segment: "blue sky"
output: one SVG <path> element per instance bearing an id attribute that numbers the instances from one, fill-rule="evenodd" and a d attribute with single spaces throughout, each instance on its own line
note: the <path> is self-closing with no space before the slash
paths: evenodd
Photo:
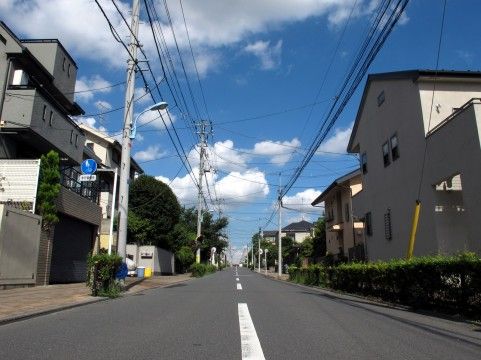
<path id="1" fill-rule="evenodd" d="M 260 226 L 264 227 L 273 210 L 279 179 L 285 183 L 290 177 L 319 128 L 324 115 L 344 78 L 380 0 L 323 0 L 287 1 L 182 0 L 182 5 L 199 76 L 193 63 L 179 1 L 166 0 L 174 31 L 169 27 L 164 1 L 150 0 L 159 18 L 156 29 L 162 29 L 179 85 L 173 96 L 162 74 L 143 0 L 141 6 L 140 40 L 163 98 L 168 102 L 172 123 L 168 125 L 171 132 L 175 128 L 197 179 L 198 153 L 195 145 L 197 137 L 190 124 L 201 119 L 211 119 L 214 133 L 209 140 L 209 162 L 213 170 L 208 174 L 211 197 L 221 201 L 211 206 L 208 191 L 204 190 L 211 209 L 220 210 L 230 219 L 229 234 L 232 245 L 238 248 L 247 243 Z M 87 116 L 79 119 L 115 137 L 122 125 L 123 109 L 111 111 L 124 106 L 126 51 L 114 38 L 97 4 L 86 0 L 0 0 L 0 17 L 21 38 L 58 38 L 78 64 L 77 91 L 76 100 L 85 110 Z M 411 1 L 401 19 L 368 71 L 372 73 L 414 69 L 435 69 L 444 2 L 440 0 Z M 302 219 L 315 220 L 322 211 L 309 206 L 310 202 L 336 178 L 355 169 L 358 163 L 355 156 L 344 154 L 365 78 L 324 143 L 284 199 L 286 205 L 299 211 L 284 211 L 282 225 Z M 169 183 L 183 205 L 195 205 L 196 189 L 182 164 L 161 121 L 148 114 L 139 121 L 146 125 L 139 127 L 132 153 L 147 173 Z M 481 11 L 481 2 L 474 0 L 447 0 L 438 69 L 478 71 L 481 56 L 479 15 Z M 100 4 L 123 41 L 128 44 L 128 30 L 112 1 L 102 0 Z M 136 114 L 154 103 L 148 95 L 135 102 L 134 110 Z M 114 1 L 130 24 L 129 1 Z M 141 77 L 136 77 L 137 98 L 143 94 Z M 277 229 L 277 216 L 265 229 Z M 145 72 L 150 87 L 154 88 L 154 77 Z M 184 64 L 191 92 L 183 72 L 180 57 Z M 188 106 L 182 106 L 182 95 Z M 174 44 L 174 32 L 179 51 Z M 200 92 L 199 79 L 204 93 Z M 176 87 L 172 78 L 170 86 Z"/>

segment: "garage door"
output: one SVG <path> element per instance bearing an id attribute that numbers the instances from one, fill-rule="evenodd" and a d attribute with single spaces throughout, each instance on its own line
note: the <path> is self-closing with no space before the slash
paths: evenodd
<path id="1" fill-rule="evenodd" d="M 87 259 L 88 253 L 92 250 L 94 226 L 74 218 L 59 214 L 60 221 L 55 227 L 50 274 L 50 283 L 63 283 L 82 282 L 86 280 Z"/>

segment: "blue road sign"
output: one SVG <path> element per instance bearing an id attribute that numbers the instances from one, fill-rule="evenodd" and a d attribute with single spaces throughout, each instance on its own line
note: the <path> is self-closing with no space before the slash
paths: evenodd
<path id="1" fill-rule="evenodd" d="M 97 169 L 97 164 L 95 160 L 91 159 L 87 159 L 83 161 L 81 165 L 81 170 L 83 174 L 85 174 L 89 175 L 95 173 L 95 172 Z"/>

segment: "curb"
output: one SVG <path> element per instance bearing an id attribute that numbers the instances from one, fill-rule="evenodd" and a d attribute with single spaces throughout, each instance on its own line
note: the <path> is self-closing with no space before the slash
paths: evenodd
<path id="1" fill-rule="evenodd" d="M 38 311 L 34 311 L 1 319 L 0 320 L 0 326 L 6 325 L 12 323 L 37 317 L 54 313 L 70 309 L 87 305 L 104 301 L 109 300 L 109 298 L 105 297 L 99 297 L 97 298 L 91 299 L 77 303 L 65 305 L 63 305 L 53 308 Z"/>
<path id="2" fill-rule="evenodd" d="M 308 289 L 330 296 L 335 297 L 338 299 L 350 301 L 353 298 L 363 300 L 368 305 L 383 306 L 381 307 L 410 312 L 416 314 L 428 316 L 458 322 L 462 322 L 467 324 L 479 326 L 480 322 L 471 319 L 459 317 L 441 313 L 433 312 L 426 310 L 415 310 L 410 307 L 405 305 L 386 302 L 365 297 L 356 294 L 346 293 L 330 289 L 295 283 L 288 280 L 283 280 L 263 274 L 260 274 L 264 277 L 275 281 L 290 285 Z"/>

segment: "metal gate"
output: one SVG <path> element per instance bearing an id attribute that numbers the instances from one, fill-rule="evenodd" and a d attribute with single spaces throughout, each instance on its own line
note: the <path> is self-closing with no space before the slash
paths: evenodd
<path id="1" fill-rule="evenodd" d="M 94 238 L 94 226 L 80 220 L 61 214 L 59 214 L 60 219 L 59 223 L 55 226 L 55 231 L 53 243 L 50 277 L 50 283 L 63 283 L 82 282 L 86 280 L 87 262 L 88 253 L 92 250 Z"/>

